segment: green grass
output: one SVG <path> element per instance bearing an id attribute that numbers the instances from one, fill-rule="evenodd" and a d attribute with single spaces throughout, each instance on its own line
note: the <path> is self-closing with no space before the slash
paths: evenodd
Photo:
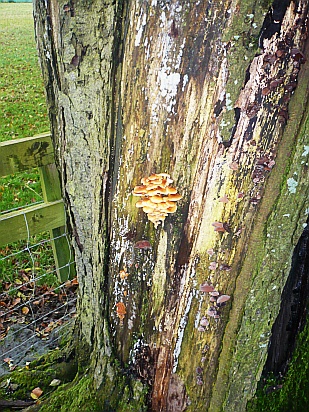
<path id="1" fill-rule="evenodd" d="M 21 173 L 5 177 L 1 179 L 0 194 L 0 210 L 4 211 L 8 209 L 8 205 L 12 209 L 17 208 L 28 203 L 33 203 L 37 202 L 42 201 L 41 185 L 38 179 L 38 174 L 36 170 L 25 173 Z"/>
<path id="2" fill-rule="evenodd" d="M 47 113 L 43 83 L 36 50 L 31 3 L 0 3 L 0 141 L 3 141 L 35 135 L 49 130 L 49 122 Z M 31 254 L 27 251 L 19 253 L 27 244 L 26 239 L 0 249 L 0 279 L 13 287 L 28 273 L 34 273 L 39 276 L 54 269 L 54 259 L 50 243 L 40 243 L 45 239 L 49 239 L 49 233 L 44 233 L 29 240 L 32 245 L 39 244 L 31 250 Z M 42 201 L 42 193 L 38 171 L 30 169 L 30 171 L 0 178 L 0 212 Z M 55 284 L 57 277 L 53 274 L 45 277 L 41 280 L 48 284 Z M 5 257 L 12 254 L 14 255 L 8 258 Z"/>
<path id="3" fill-rule="evenodd" d="M 55 268 L 54 257 L 49 242 L 49 233 L 46 233 L 46 240 L 43 234 L 31 237 L 29 244 L 28 244 L 27 240 L 8 245 L 4 248 L 0 249 L 0 277 L 1 281 L 0 286 L 0 292 L 14 290 L 23 283 L 27 282 L 27 279 L 33 278 L 38 279 L 34 282 L 38 285 L 57 286 L 59 282 L 55 272 Z"/>
<path id="4" fill-rule="evenodd" d="M 3 141 L 35 135 L 49 130 L 49 123 L 47 114 L 43 82 L 39 65 L 34 35 L 34 28 L 31 3 L 0 3 L 0 126 L 0 141 Z M 42 197 L 38 172 L 20 173 L 15 175 L 0 179 L 0 212 L 38 201 Z"/>
<path id="5" fill-rule="evenodd" d="M 42 79 L 37 54 L 34 37 L 34 29 L 32 13 L 32 4 L 28 3 L 8 4 L 0 3 L 0 111 L 1 115 L 0 128 L 0 141 L 30 136 L 49 130 L 49 124 L 48 120 Z"/>

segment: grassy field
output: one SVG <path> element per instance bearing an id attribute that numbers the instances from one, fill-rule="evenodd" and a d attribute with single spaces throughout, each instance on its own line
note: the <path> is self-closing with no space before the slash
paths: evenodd
<path id="1" fill-rule="evenodd" d="M 39 66 L 34 36 L 34 30 L 31 3 L 0 3 L 0 114 L 0 141 L 31 136 L 49 130 L 49 124 L 47 115 L 43 83 Z M 41 200 L 41 191 L 37 173 L 24 173 L 0 179 L 0 211 L 3 211 Z"/>
<path id="2" fill-rule="evenodd" d="M 0 141 L 15 139 L 35 135 L 49 130 L 49 123 L 47 113 L 43 83 L 36 50 L 31 3 L 0 3 Z M 0 279 L 13 287 L 15 282 L 31 269 L 35 271 L 38 275 L 54 269 L 54 260 L 50 244 L 39 243 L 50 236 L 46 233 L 31 239 L 31 244 L 38 244 L 32 251 L 32 256 L 27 252 L 19 253 L 25 246 L 25 240 L 12 245 L 8 245 L 0 250 Z M 20 173 L 0 178 L 0 213 L 42 200 L 42 195 L 38 172 L 34 170 L 26 173 Z M 52 283 L 57 279 L 53 275 L 42 280 Z M 10 258 L 5 257 L 12 254 Z"/>
<path id="3" fill-rule="evenodd" d="M 34 37 L 34 33 L 31 3 L 0 3 L 0 111 L 1 115 L 0 128 L 0 141 L 29 136 L 43 132 L 49 129 L 43 85 L 38 60 Z"/>

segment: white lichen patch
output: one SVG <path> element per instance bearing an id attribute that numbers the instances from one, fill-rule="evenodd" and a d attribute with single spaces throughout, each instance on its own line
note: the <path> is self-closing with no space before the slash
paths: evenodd
<path id="1" fill-rule="evenodd" d="M 177 93 L 177 88 L 180 81 L 180 73 L 169 73 L 166 71 L 162 70 L 158 72 L 158 81 L 161 94 L 161 96 L 165 98 L 168 97 L 169 103 L 168 111 L 172 110 L 170 105 L 174 102 L 174 99 Z"/>
<path id="2" fill-rule="evenodd" d="M 137 47 L 140 45 L 141 39 L 145 25 L 146 25 L 147 18 L 146 13 L 141 12 L 143 13 L 138 18 L 137 26 L 136 28 L 137 32 L 135 40 L 135 47 Z"/>
<path id="3" fill-rule="evenodd" d="M 304 150 L 301 156 L 303 157 L 307 157 L 309 153 L 309 145 L 304 145 Z"/>
<path id="4" fill-rule="evenodd" d="M 228 111 L 233 110 L 233 106 L 232 101 L 230 97 L 231 97 L 230 93 L 226 93 L 226 107 Z"/>
<path id="5" fill-rule="evenodd" d="M 298 185 L 298 182 L 293 178 L 290 178 L 288 179 L 287 180 L 288 191 L 293 194 L 296 193 L 296 189 Z"/>
<path id="6" fill-rule="evenodd" d="M 179 7 L 176 3 L 176 5 L 171 5 L 169 11 L 162 10 L 161 14 L 158 20 L 158 24 L 160 28 L 158 35 L 158 40 L 150 42 L 151 48 L 151 55 L 155 55 L 157 59 L 153 59 L 152 64 L 149 70 L 148 85 L 147 89 L 151 91 L 149 98 L 151 109 L 151 127 L 155 135 L 157 126 L 162 116 L 166 119 L 170 113 L 174 113 L 174 107 L 176 103 L 176 99 L 178 88 L 181 83 L 182 77 L 180 70 L 181 62 L 186 39 L 184 38 L 180 46 L 170 35 L 171 22 L 177 19 L 176 14 Z M 149 50 L 145 48 L 146 55 L 149 55 Z M 185 85 L 189 79 L 184 79 Z M 152 130 L 149 133 L 152 135 Z"/>
<path id="7" fill-rule="evenodd" d="M 194 325 L 196 330 L 199 326 L 201 317 L 201 310 L 204 298 L 204 295 L 199 293 L 199 291 L 197 291 L 196 294 L 199 299 L 198 306 L 199 304 L 198 309 L 195 318 Z"/>
<path id="8" fill-rule="evenodd" d="M 180 353 L 185 329 L 188 321 L 188 315 L 191 307 L 192 301 L 194 295 L 193 291 L 191 291 L 188 297 L 187 304 L 183 315 L 180 321 L 180 323 L 178 329 L 178 335 L 176 343 L 174 350 L 173 357 L 174 362 L 173 367 L 173 373 L 176 373 Z"/>

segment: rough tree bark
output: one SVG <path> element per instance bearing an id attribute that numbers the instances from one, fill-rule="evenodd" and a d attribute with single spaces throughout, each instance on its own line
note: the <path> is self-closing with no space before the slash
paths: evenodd
<path id="1" fill-rule="evenodd" d="M 34 0 L 35 26 L 57 160 L 73 238 L 80 289 L 77 350 L 81 364 L 90 368 L 90 377 L 103 410 L 128 410 L 130 404 L 138 410 L 169 411 L 243 411 L 254 392 L 266 359 L 271 329 L 280 307 L 281 294 L 290 270 L 292 252 L 302 232 L 308 213 L 308 88 L 307 1 L 205 1 L 116 1 L 108 0 L 44 1 Z M 135 205 L 137 198 L 132 196 L 132 190 L 144 176 L 162 172 L 169 173 L 181 196 L 176 213 L 169 215 L 157 229 Z M 232 296 L 216 318 L 206 314 L 211 304 L 208 294 L 200 291 L 200 285 L 207 281 L 221 293 Z M 142 250 L 133 247 L 141 239 L 148 239 L 153 249 Z M 126 312 L 123 322 L 117 316 L 116 305 L 124 302 Z M 126 269 L 129 277 L 121 280 L 119 272 Z M 143 396 L 149 384 L 149 398 Z"/>

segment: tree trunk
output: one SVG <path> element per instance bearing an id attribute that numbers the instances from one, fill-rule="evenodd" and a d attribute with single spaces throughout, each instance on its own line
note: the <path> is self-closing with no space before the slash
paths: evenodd
<path id="1" fill-rule="evenodd" d="M 44 2 L 36 0 L 34 4 L 35 27 L 56 153 L 73 239 L 80 288 L 77 349 L 81 366 L 89 366 L 94 387 L 104 403 L 103 410 L 127 410 L 125 404 L 135 405 L 136 410 L 145 410 L 148 402 L 152 411 L 243 411 L 254 393 L 265 362 L 272 326 L 280 307 L 281 294 L 290 270 L 292 253 L 306 221 L 308 190 L 308 61 L 307 33 L 308 5 L 306 1 L 269 2 L 243 1 L 199 2 L 157 1 L 106 1 Z M 182 199 L 177 202 L 178 208 L 156 227 L 136 204 L 137 198 L 131 194 L 143 177 L 162 172 L 169 174 Z M 229 301 L 225 302 L 199 289 L 205 281 Z M 135 248 L 139 240 L 149 240 L 152 249 Z M 151 389 L 147 399 L 139 381 Z"/>

